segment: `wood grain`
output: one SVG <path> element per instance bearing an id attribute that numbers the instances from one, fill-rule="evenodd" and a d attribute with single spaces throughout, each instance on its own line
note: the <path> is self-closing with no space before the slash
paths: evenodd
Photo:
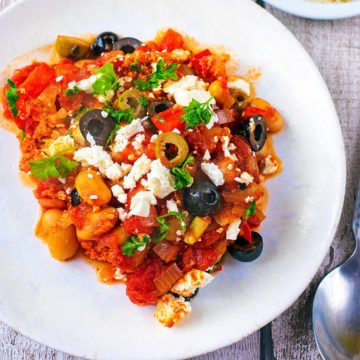
<path id="1" fill-rule="evenodd" d="M 313 296 L 320 279 L 329 271 L 344 261 L 352 252 L 354 245 L 350 224 L 353 208 L 356 184 L 360 175 L 360 112 L 360 17 L 337 21 L 313 21 L 297 18 L 286 14 L 267 6 L 268 10 L 272 13 L 296 36 L 313 58 L 328 85 L 340 118 L 347 154 L 347 187 L 345 203 L 339 227 L 332 246 L 315 278 L 306 290 L 292 306 L 273 322 L 273 332 L 275 355 L 278 360 L 317 360 L 321 358 L 316 349 L 311 330 L 311 308 Z M 55 360 L 82 360 L 57 351 L 40 344 L 18 333 L 0 322 L 0 360 Z M 193 360 L 213 360 L 217 359 L 232 360 L 253 360 L 259 358 L 259 338 L 258 333 L 254 333 L 241 341 L 227 347 L 208 354 L 193 358 Z M 11 0 L 0 0 L 0 11 L 15 1 Z M 337 171 L 337 164 L 334 164 L 334 172 Z M 311 141 L 316 141 L 316 135 Z"/>

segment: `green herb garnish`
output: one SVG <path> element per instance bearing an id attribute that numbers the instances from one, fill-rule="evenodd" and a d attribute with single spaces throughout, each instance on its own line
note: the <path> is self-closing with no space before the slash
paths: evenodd
<path id="1" fill-rule="evenodd" d="M 173 167 L 170 172 L 175 178 L 175 188 L 176 190 L 190 186 L 193 182 L 193 178 L 185 169 L 186 165 L 190 163 L 195 161 L 194 157 L 190 155 L 180 167 Z"/>
<path id="2" fill-rule="evenodd" d="M 144 246 L 150 241 L 150 237 L 147 235 L 143 235 L 140 240 L 140 238 L 136 235 L 134 235 L 122 245 L 122 254 L 130 257 L 133 256 L 136 250 Z"/>
<path id="3" fill-rule="evenodd" d="M 25 130 L 22 130 L 21 138 L 22 142 L 26 137 L 26 133 Z"/>
<path id="4" fill-rule="evenodd" d="M 244 220 L 247 220 L 251 215 L 255 214 L 256 210 L 256 202 L 254 201 L 252 202 L 250 203 L 252 204 L 250 204 L 248 209 L 246 209 L 246 212 Z"/>
<path id="5" fill-rule="evenodd" d="M 156 65 L 156 69 L 150 76 L 149 80 L 145 81 L 141 80 L 134 80 L 134 84 L 138 89 L 143 91 L 146 90 L 151 90 L 158 87 L 161 81 L 169 79 L 176 80 L 179 78 L 175 72 L 179 67 L 181 65 L 173 63 L 167 66 L 163 59 L 160 59 Z"/>
<path id="6" fill-rule="evenodd" d="M 9 106 L 11 113 L 15 118 L 18 114 L 18 110 L 16 106 L 16 101 L 19 99 L 18 90 L 14 82 L 10 79 L 8 79 L 7 82 L 10 88 L 6 90 L 6 96 Z"/>
<path id="7" fill-rule="evenodd" d="M 65 90 L 64 94 L 66 95 L 64 96 L 73 96 L 77 94 L 82 90 L 80 89 L 79 89 L 76 85 L 72 87 Z"/>
<path id="8" fill-rule="evenodd" d="M 187 129 L 191 129 L 195 128 L 198 124 L 202 123 L 207 124 L 209 123 L 213 115 L 212 108 L 211 110 L 210 101 L 214 98 L 210 97 L 205 103 L 201 103 L 193 98 L 189 105 L 184 108 L 184 115 L 181 116 L 181 120 L 185 122 Z"/>
<path id="9" fill-rule="evenodd" d="M 147 107 L 148 103 L 148 101 L 146 97 L 142 95 L 139 99 L 138 101 L 141 106 L 146 107 Z"/>
<path id="10" fill-rule="evenodd" d="M 133 71 L 139 72 L 141 71 L 141 67 L 138 61 L 132 61 L 134 62 L 130 63 L 130 69 Z"/>
<path id="11" fill-rule="evenodd" d="M 42 180 L 46 180 L 50 177 L 57 177 L 64 178 L 73 170 L 79 165 L 78 162 L 69 159 L 62 154 L 56 154 L 54 156 L 42 159 L 39 159 L 34 161 L 30 161 L 30 166 L 32 175 L 36 178 Z"/>
<path id="12" fill-rule="evenodd" d="M 101 77 L 100 77 L 96 80 L 92 86 L 93 88 L 93 94 L 96 95 L 101 95 L 106 96 L 108 95 L 110 91 L 115 92 L 119 87 L 119 85 L 117 77 L 114 70 L 114 65 L 110 63 L 108 63 L 103 66 L 99 68 L 96 70 L 96 74 L 101 74 Z"/>
<path id="13" fill-rule="evenodd" d="M 155 244 L 163 240 L 166 236 L 168 232 L 170 224 L 165 220 L 167 217 L 174 216 L 179 220 L 181 232 L 186 230 L 186 226 L 185 219 L 187 215 L 183 213 L 181 213 L 177 211 L 171 211 L 166 214 L 161 216 L 156 217 L 156 220 L 159 222 L 160 226 L 159 231 L 155 236 L 153 240 Z"/>

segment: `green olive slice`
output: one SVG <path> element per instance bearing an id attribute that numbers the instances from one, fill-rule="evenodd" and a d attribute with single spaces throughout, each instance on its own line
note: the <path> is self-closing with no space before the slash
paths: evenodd
<path id="1" fill-rule="evenodd" d="M 74 58 L 72 59 L 78 60 L 86 57 L 90 50 L 90 44 L 84 40 L 79 38 L 73 37 L 71 36 L 59 35 L 56 40 L 55 47 L 56 50 L 61 57 Z"/>
<path id="2" fill-rule="evenodd" d="M 157 158 L 159 158 L 163 165 L 169 168 L 182 165 L 187 157 L 189 153 L 189 147 L 185 139 L 180 135 L 176 133 L 172 132 L 167 132 L 159 135 L 156 140 L 155 145 L 155 154 Z"/>
<path id="3" fill-rule="evenodd" d="M 118 110 L 124 110 L 129 109 L 132 111 L 135 118 L 143 118 L 146 114 L 146 110 L 147 110 L 145 106 L 141 104 L 141 99 L 143 96 L 140 91 L 139 91 L 135 89 L 130 89 L 125 91 L 119 96 L 114 105 Z"/>

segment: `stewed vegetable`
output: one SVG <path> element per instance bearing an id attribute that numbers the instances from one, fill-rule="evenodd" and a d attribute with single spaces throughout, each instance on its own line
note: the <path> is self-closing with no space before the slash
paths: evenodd
<path id="1" fill-rule="evenodd" d="M 239 236 L 234 243 L 229 246 L 229 251 L 232 256 L 237 260 L 241 262 L 250 262 L 255 260 L 261 255 L 263 248 L 263 239 L 259 233 L 252 231 L 252 241 L 251 243 L 247 240 L 241 236 Z"/>
<path id="2" fill-rule="evenodd" d="M 96 144 L 101 146 L 106 144 L 110 134 L 115 126 L 114 121 L 109 114 L 99 109 L 95 109 L 87 112 L 81 117 L 80 122 L 80 130 L 86 140 L 89 133 L 94 140 Z"/>
<path id="3" fill-rule="evenodd" d="M 204 216 L 212 214 L 219 209 L 221 201 L 220 195 L 215 185 L 211 182 L 207 180 L 201 180 L 199 179 L 195 181 L 191 187 L 187 188 L 183 191 L 183 200 L 185 208 L 188 211 L 193 215 L 198 216 Z"/>

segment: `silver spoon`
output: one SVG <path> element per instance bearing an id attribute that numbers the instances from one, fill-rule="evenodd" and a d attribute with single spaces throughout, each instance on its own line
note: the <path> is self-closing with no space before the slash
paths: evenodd
<path id="1" fill-rule="evenodd" d="M 360 183 L 357 190 L 352 226 L 352 228 L 356 241 L 356 247 L 354 252 L 350 258 L 343 264 L 331 272 L 323 279 L 318 288 L 314 299 L 312 317 L 312 322 L 316 343 L 319 350 L 324 359 L 329 360 L 360 360 Z"/>

